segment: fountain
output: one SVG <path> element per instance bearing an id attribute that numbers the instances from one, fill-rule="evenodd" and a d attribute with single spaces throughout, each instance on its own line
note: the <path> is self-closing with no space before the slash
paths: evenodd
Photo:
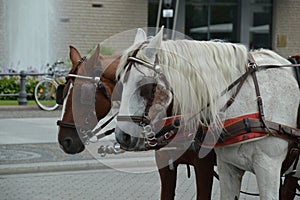
<path id="1" fill-rule="evenodd" d="M 10 68 L 15 69 L 16 71 L 32 69 L 41 70 L 42 66 L 49 62 L 49 49 L 50 44 L 49 39 L 49 22 L 51 7 L 51 0 L 10 0 L 5 2 L 6 6 L 6 23 L 7 39 L 5 44 L 8 57 L 7 56 L 6 65 Z"/>

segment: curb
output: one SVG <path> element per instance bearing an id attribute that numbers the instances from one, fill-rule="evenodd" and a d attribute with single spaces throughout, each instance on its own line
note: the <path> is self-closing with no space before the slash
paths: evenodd
<path id="1" fill-rule="evenodd" d="M 136 168 L 138 164 L 140 168 L 156 167 L 155 162 L 153 158 L 140 158 L 136 159 L 132 158 L 121 158 L 119 159 L 111 159 L 105 160 L 106 165 L 97 160 L 87 160 L 75 161 L 53 162 L 32 163 L 20 164 L 10 164 L 0 165 L 0 175 L 24 174 L 27 173 L 38 173 L 53 172 L 68 171 L 91 170 L 112 169 L 116 167 L 119 168 L 129 169 L 127 168 Z"/>
<path id="2" fill-rule="evenodd" d="M 40 110 L 38 106 L 36 105 L 17 105 L 13 106 L 0 106 L 0 110 L 9 111 L 18 110 L 16 111 L 23 110 Z"/>
<path id="3" fill-rule="evenodd" d="M 76 170 L 97 169 L 104 169 L 104 167 L 108 168 L 108 167 L 95 160 L 88 160 L 84 161 L 76 161 L 56 162 L 48 162 L 38 163 L 18 164 L 14 164 L 0 165 L 0 175 L 20 174 L 29 173 L 39 173 L 48 172 Z"/>
<path id="4" fill-rule="evenodd" d="M 36 105 L 21 105 L 5 106 L 1 106 L 0 104 L 0 110 L 7 111 L 23 111 L 21 110 L 27 111 L 25 110 L 34 111 L 42 111 L 49 112 L 58 111 L 62 109 L 62 107 L 61 106 L 56 109 L 57 110 L 50 111 L 46 111 L 41 109 Z"/>

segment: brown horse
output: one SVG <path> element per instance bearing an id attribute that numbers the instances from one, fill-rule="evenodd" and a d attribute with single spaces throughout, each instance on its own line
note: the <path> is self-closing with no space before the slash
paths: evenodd
<path id="1" fill-rule="evenodd" d="M 198 158 L 197 153 L 194 149 L 188 149 L 185 153 L 180 156 L 177 160 L 173 161 L 172 157 L 173 151 L 156 151 L 155 153 L 156 163 L 158 167 L 161 181 L 161 199 L 165 200 L 168 199 L 174 199 L 175 195 L 177 172 L 177 166 L 180 164 L 185 164 L 194 166 L 195 176 L 196 174 L 197 190 L 197 199 L 207 200 L 211 199 L 211 192 L 212 188 L 215 158 L 215 155 L 213 151 L 203 158 L 202 159 Z M 115 80 L 115 74 L 121 55 L 103 56 L 99 54 L 99 46 L 94 54 L 94 55 L 89 58 L 89 61 L 94 59 L 94 63 L 97 63 L 98 55 L 100 55 L 101 64 L 103 68 L 101 76 L 101 84 L 104 90 L 96 90 L 95 98 L 96 98 L 95 108 L 96 112 L 96 117 L 98 121 L 107 115 L 111 107 L 110 97 L 111 98 L 116 83 Z M 69 94 L 66 98 L 61 121 L 58 124 L 60 127 L 58 135 L 58 141 L 64 151 L 69 154 L 74 154 L 82 152 L 85 147 L 78 134 L 75 126 L 72 109 L 81 109 L 78 113 L 81 113 L 82 121 L 86 121 L 87 117 L 93 110 L 83 109 L 80 105 L 75 108 L 72 108 L 72 92 L 79 88 L 71 88 Z M 94 74 L 97 69 L 89 66 L 91 69 L 87 69 L 86 63 L 76 48 L 70 45 L 70 57 L 73 66 L 70 71 L 70 74 L 82 74 L 88 76 L 94 76 Z M 95 126 L 97 122 L 89 123 L 91 125 L 91 129 Z M 70 78 L 67 82 L 74 82 L 74 78 Z"/>

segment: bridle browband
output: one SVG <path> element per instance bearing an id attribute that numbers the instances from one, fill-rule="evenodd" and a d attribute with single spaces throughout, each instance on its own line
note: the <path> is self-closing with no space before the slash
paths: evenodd
<path id="1" fill-rule="evenodd" d="M 155 73 L 160 75 L 161 74 L 160 67 L 157 62 L 158 59 L 156 57 L 156 60 L 154 64 L 152 64 L 148 62 L 132 56 L 130 56 L 129 58 L 128 56 L 128 61 L 135 62 L 140 64 L 149 69 L 154 71 Z"/>

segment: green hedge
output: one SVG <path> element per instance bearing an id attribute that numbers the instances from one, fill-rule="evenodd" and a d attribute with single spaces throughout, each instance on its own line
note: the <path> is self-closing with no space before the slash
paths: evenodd
<path id="1" fill-rule="evenodd" d="M 20 91 L 20 77 L 16 76 L 12 76 L 14 77 L 2 77 L 0 80 L 0 94 L 18 94 Z M 37 83 L 38 83 L 38 79 L 34 77 L 26 77 L 26 92 L 32 94 L 34 93 L 34 89 Z M 12 96 L 10 97 L 6 96 L 4 97 L 0 97 L 0 100 L 17 100 L 18 98 L 18 96 Z M 32 96 L 28 96 L 27 99 L 30 100 L 34 99 L 34 97 Z"/>

